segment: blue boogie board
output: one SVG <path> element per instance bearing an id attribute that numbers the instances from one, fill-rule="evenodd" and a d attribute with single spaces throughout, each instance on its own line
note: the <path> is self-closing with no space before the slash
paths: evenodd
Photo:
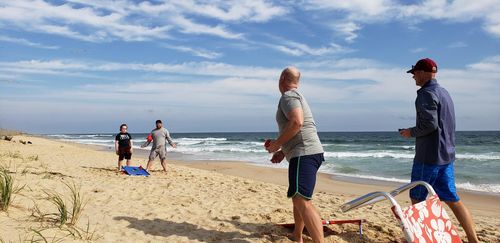
<path id="1" fill-rule="evenodd" d="M 140 176 L 148 176 L 150 175 L 148 171 L 147 171 L 141 166 L 138 167 L 134 166 L 122 166 L 122 167 L 124 171 L 127 175 Z"/>

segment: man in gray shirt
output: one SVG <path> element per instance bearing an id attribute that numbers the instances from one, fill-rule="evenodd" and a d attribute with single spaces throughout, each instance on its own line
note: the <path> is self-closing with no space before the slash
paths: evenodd
<path id="1" fill-rule="evenodd" d="M 282 95 L 278 107 L 276 118 L 279 129 L 279 135 L 277 139 L 266 142 L 266 150 L 271 153 L 274 153 L 271 161 L 274 163 L 280 163 L 285 157 L 289 162 L 288 176 L 289 182 L 287 197 L 292 198 L 295 226 L 293 237 L 295 241 L 302 242 L 302 230 L 306 227 L 314 242 L 323 242 L 324 238 L 321 219 L 318 213 L 312 204 L 312 196 L 315 185 L 317 172 L 319 168 L 324 160 L 323 155 L 324 152 L 318 135 L 312 113 L 306 100 L 297 90 L 299 86 L 300 73 L 295 67 L 288 67 L 282 71 L 279 81 L 279 89 Z"/>
<path id="2" fill-rule="evenodd" d="M 175 148 L 177 147 L 175 143 L 174 144 L 168 130 L 164 128 L 161 120 L 156 120 L 156 129 L 151 131 L 153 145 L 152 146 L 147 165 L 147 169 L 149 172 L 152 167 L 152 163 L 154 159 L 158 156 L 160 157 L 162 167 L 165 172 L 167 171 L 166 164 L 166 141 L 171 147 Z M 147 142 L 144 147 L 148 146 L 150 142 Z"/>

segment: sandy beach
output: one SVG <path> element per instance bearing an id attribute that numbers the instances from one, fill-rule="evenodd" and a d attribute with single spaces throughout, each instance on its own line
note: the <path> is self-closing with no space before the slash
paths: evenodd
<path id="1" fill-rule="evenodd" d="M 107 242 L 288 242 L 288 230 L 275 224 L 293 222 L 291 203 L 286 197 L 286 169 L 259 167 L 239 162 L 189 161 L 168 161 L 168 173 L 161 172 L 158 160 L 150 177 L 131 177 L 116 171 L 116 156 L 113 152 L 100 150 L 90 146 L 61 142 L 35 136 L 15 135 L 12 141 L 0 140 L 0 165 L 8 169 L 18 187 L 25 186 L 14 197 L 8 211 L 0 211 L 0 242 L 15 242 L 40 240 L 69 242 L 78 241 Z M 348 219 L 361 218 L 366 219 L 363 238 L 359 238 L 357 225 L 332 225 L 325 234 L 327 242 L 393 242 L 403 236 L 387 202 L 345 213 L 340 212 L 339 207 L 345 202 L 368 192 L 394 189 L 397 185 L 360 181 L 352 182 L 322 174 L 317 183 L 313 201 L 323 219 Z M 459 192 L 463 201 L 470 209 L 475 221 L 479 238 L 483 242 L 500 242 L 500 196 L 470 192 Z M 86 202 L 82 215 L 74 227 L 66 226 L 60 227 L 49 220 L 40 219 L 40 212 L 47 214 L 57 213 L 57 208 L 46 199 L 47 191 L 59 193 L 69 200 L 69 191 L 65 184 L 77 184 Z M 134 156 L 133 164 L 145 166 L 147 161 L 145 156 Z M 397 197 L 401 204 L 408 204 L 407 194 Z M 465 233 L 459 228 L 460 237 L 466 242 Z M 21 144 L 19 140 L 29 141 L 33 144 Z"/>

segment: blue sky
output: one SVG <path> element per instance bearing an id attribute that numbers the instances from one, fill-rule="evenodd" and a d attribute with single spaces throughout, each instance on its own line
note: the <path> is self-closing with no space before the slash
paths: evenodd
<path id="1" fill-rule="evenodd" d="M 128 123 L 131 132 L 145 132 L 152 128 L 156 119 L 162 119 L 173 132 L 276 131 L 275 114 L 279 94 L 277 80 L 282 69 L 292 64 L 302 71 L 301 89 L 311 106 L 320 131 L 390 131 L 415 125 L 414 101 L 417 89 L 411 76 L 404 72 L 420 58 L 429 57 L 438 63 L 438 82 L 448 89 L 455 101 L 458 130 L 500 130 L 500 5 L 497 0 L 461 1 L 431 0 L 427 1 L 363 0 L 342 1 L 334 0 L 273 1 L 269 0 L 213 1 L 186 0 L 170 1 L 72 0 L 64 1 L 0 0 L 0 127 L 38 133 L 116 132 L 122 122 Z"/>

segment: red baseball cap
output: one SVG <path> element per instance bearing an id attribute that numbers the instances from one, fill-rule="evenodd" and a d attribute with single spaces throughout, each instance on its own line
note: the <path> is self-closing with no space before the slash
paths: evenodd
<path id="1" fill-rule="evenodd" d="M 428 58 L 425 58 L 420 60 L 414 65 L 412 65 L 412 69 L 408 70 L 407 73 L 414 73 L 414 71 L 420 71 L 436 73 L 437 71 L 437 65 L 432 59 Z"/>

